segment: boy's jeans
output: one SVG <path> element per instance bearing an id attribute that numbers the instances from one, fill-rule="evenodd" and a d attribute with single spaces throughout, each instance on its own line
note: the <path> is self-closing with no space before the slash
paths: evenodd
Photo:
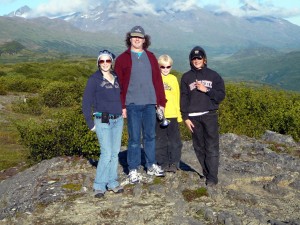
<path id="1" fill-rule="evenodd" d="M 218 182 L 219 153 L 219 135 L 218 114 L 215 112 L 210 112 L 201 116 L 189 117 L 192 122 L 193 122 L 194 126 L 192 136 L 193 142 L 193 146 L 197 157 L 202 167 L 204 176 L 206 177 L 206 183 L 212 183 L 217 184 Z"/>
<path id="2" fill-rule="evenodd" d="M 107 187 L 111 189 L 115 188 L 115 187 L 119 186 L 117 169 L 118 167 L 118 154 L 120 150 L 121 146 L 121 142 L 123 126 L 123 117 L 121 116 L 116 119 L 109 119 L 109 123 L 101 123 L 101 119 L 95 119 L 96 131 L 97 136 L 100 146 L 101 151 L 100 154 L 100 158 L 98 162 L 94 184 L 94 189 L 99 190 L 106 191 Z"/>
<path id="3" fill-rule="evenodd" d="M 129 171 L 134 169 L 138 169 L 141 164 L 141 132 L 143 136 L 143 145 L 145 153 L 146 161 L 146 166 L 147 168 L 151 167 L 155 162 L 156 164 L 155 157 L 155 130 L 156 116 L 155 105 L 151 104 L 143 105 L 130 104 L 126 106 L 127 114 L 127 123 L 129 140 L 128 141 L 127 162 Z"/>

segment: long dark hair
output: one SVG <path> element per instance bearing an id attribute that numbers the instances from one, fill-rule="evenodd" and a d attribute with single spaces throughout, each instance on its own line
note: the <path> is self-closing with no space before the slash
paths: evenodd
<path id="1" fill-rule="evenodd" d="M 143 44 L 143 49 L 147 49 L 151 44 L 150 37 L 149 35 L 145 35 L 145 42 Z M 125 42 L 127 47 L 128 49 L 131 45 L 131 41 L 130 43 L 131 36 L 129 31 L 126 35 L 126 36 Z"/>

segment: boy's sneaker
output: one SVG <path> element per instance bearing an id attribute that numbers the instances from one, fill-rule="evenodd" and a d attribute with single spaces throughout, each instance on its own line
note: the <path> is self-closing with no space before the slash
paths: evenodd
<path id="1" fill-rule="evenodd" d="M 132 184 L 138 183 L 140 181 L 139 179 L 139 175 L 136 169 L 132 169 L 134 170 L 130 170 L 129 173 L 128 178 L 129 176 L 129 182 Z"/>
<path id="2" fill-rule="evenodd" d="M 150 175 L 154 175 L 158 177 L 162 177 L 165 176 L 164 170 L 159 166 L 157 164 L 153 164 L 149 169 L 148 167 L 147 174 Z"/>

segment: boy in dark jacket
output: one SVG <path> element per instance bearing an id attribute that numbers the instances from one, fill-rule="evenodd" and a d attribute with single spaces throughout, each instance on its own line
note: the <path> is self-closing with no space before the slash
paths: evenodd
<path id="1" fill-rule="evenodd" d="M 217 111 L 220 103 L 225 97 L 225 90 L 224 81 L 218 73 L 208 68 L 207 67 L 207 58 L 206 53 L 203 48 L 196 46 L 190 52 L 189 58 L 191 69 L 182 76 L 180 87 L 181 91 L 180 98 L 180 109 L 182 114 L 182 118 L 188 128 L 192 133 L 193 146 L 197 157 L 203 169 L 203 174 L 206 178 L 206 186 L 215 186 L 218 182 L 219 152 L 219 135 L 218 116 Z"/>

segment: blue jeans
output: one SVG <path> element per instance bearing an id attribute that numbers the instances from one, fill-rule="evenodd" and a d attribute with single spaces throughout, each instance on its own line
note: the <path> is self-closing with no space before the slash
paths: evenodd
<path id="1" fill-rule="evenodd" d="M 119 186 L 117 168 L 118 170 L 118 156 L 121 146 L 121 142 L 123 126 L 123 117 L 121 116 L 116 119 L 109 119 L 109 123 L 101 123 L 101 119 L 94 119 L 96 130 L 97 137 L 100 145 L 100 158 L 98 162 L 94 184 L 93 186 L 95 190 L 99 190 L 106 191 L 106 188 L 110 188 L 112 189 Z"/>
<path id="2" fill-rule="evenodd" d="M 151 104 L 143 105 L 130 104 L 126 106 L 127 114 L 127 123 L 129 139 L 128 142 L 127 161 L 129 170 L 136 169 L 141 165 L 141 133 L 143 136 L 143 145 L 145 154 L 146 164 L 145 166 L 148 168 L 152 166 L 156 162 L 155 157 L 155 134 L 156 116 L 155 105 Z"/>

